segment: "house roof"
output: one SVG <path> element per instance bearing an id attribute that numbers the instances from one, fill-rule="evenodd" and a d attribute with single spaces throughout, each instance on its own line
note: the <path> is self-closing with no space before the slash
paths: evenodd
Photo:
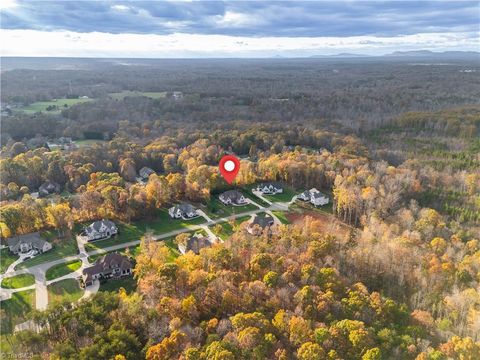
<path id="1" fill-rule="evenodd" d="M 42 184 L 39 188 L 39 192 L 51 194 L 51 193 L 60 192 L 60 186 L 58 183 L 48 180 L 46 182 Z"/>
<path id="2" fill-rule="evenodd" d="M 313 188 L 309 191 L 312 197 L 315 198 L 327 197 L 328 196 L 319 191 L 315 188 Z"/>
<path id="3" fill-rule="evenodd" d="M 201 235 L 195 234 L 187 240 L 186 245 L 186 247 L 185 252 L 192 251 L 196 254 L 200 254 L 199 253 L 202 248 L 209 247 L 211 244 L 209 238 Z"/>
<path id="4" fill-rule="evenodd" d="M 15 252 L 19 249 L 21 244 L 32 244 L 32 246 L 38 248 L 42 248 L 47 241 L 42 238 L 41 237 L 39 232 L 34 232 L 36 233 L 31 233 L 17 236 L 7 239 L 7 242 L 10 249 Z"/>
<path id="5" fill-rule="evenodd" d="M 250 225 L 253 227 L 253 226 L 258 225 L 263 229 L 269 226 L 273 225 L 274 221 L 273 217 L 271 215 L 267 214 L 256 214 L 254 218 Z"/>
<path id="6" fill-rule="evenodd" d="M 152 169 L 148 167 L 142 167 L 139 171 L 139 175 L 143 178 L 148 178 L 150 175 L 155 173 L 156 172 Z"/>
<path id="7" fill-rule="evenodd" d="M 272 186 L 278 189 L 281 189 L 282 187 L 282 185 L 280 183 L 276 182 L 264 182 L 266 183 L 261 183 L 260 182 L 259 187 L 268 187 Z"/>
<path id="8" fill-rule="evenodd" d="M 116 252 L 112 252 L 105 255 L 99 259 L 91 266 L 87 268 L 83 269 L 83 275 L 86 276 L 86 281 L 92 280 L 93 275 L 103 273 L 110 273 L 113 268 L 120 268 L 120 270 L 126 270 L 132 268 L 132 264 L 129 258 Z"/>
<path id="9" fill-rule="evenodd" d="M 230 191 L 225 191 L 225 192 L 221 194 L 221 197 L 228 199 L 231 199 L 231 201 L 236 201 L 242 197 L 243 197 L 243 194 L 236 190 L 228 190 Z"/>
<path id="10" fill-rule="evenodd" d="M 192 205 L 188 203 L 182 203 L 174 206 L 174 210 L 175 212 L 179 210 L 183 213 L 188 213 L 196 211 L 196 208 Z"/>
<path id="11" fill-rule="evenodd" d="M 87 233 L 98 232 L 100 232 L 100 230 L 102 227 L 102 225 L 109 229 L 113 227 L 116 227 L 115 223 L 109 220 L 99 220 L 101 221 L 96 221 L 91 224 L 87 227 L 85 229 Z"/>

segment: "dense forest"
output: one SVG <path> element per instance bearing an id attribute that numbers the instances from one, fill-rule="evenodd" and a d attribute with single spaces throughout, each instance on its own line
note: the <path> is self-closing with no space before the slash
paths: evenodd
<path id="1" fill-rule="evenodd" d="M 444 65 L 383 62 L 322 61 L 317 59 L 290 60 L 168 61 L 134 66 L 104 65 L 66 70 L 11 70 L 2 74 L 2 101 L 14 110 L 2 119 L 0 228 L 2 240 L 16 235 L 56 229 L 61 240 L 74 232 L 75 224 L 106 218 L 127 223 L 155 216 L 155 210 L 183 201 L 206 205 L 227 186 L 218 173 L 218 160 L 229 152 L 242 158 L 235 186 L 248 186 L 264 180 L 278 181 L 294 189 L 319 188 L 333 196 L 332 214 L 348 231 L 327 233 L 315 217 L 304 215 L 300 222 L 281 225 L 275 233 L 251 236 L 239 225 L 226 242 L 172 259 L 166 245 L 144 235 L 135 267 L 136 292 L 100 293 L 75 305 L 69 303 L 29 314 L 41 331 L 19 331 L 8 340 L 17 353 L 32 353 L 39 358 L 66 359 L 367 359 L 480 359 L 480 72 L 461 72 L 465 69 L 480 69 L 479 65 L 461 62 Z M 39 101 L 64 98 L 70 95 L 88 96 L 92 101 L 67 107 L 57 114 L 21 112 L 21 107 Z M 60 137 L 98 142 L 65 150 L 51 150 L 46 143 Z M 61 194 L 45 198 L 31 196 L 46 180 L 60 185 Z M 165 92 L 159 99 L 141 95 L 118 98 L 108 95 L 124 91 Z M 144 185 L 135 181 L 139 170 L 146 165 L 155 171 Z M 182 92 L 182 99 L 174 98 L 173 92 Z"/>

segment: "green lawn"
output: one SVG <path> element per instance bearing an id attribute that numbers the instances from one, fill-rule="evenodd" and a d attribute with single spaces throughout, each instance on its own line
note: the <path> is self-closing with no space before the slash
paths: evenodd
<path id="1" fill-rule="evenodd" d="M 28 290 L 14 293 L 10 299 L 0 302 L 1 314 L 1 334 L 5 334 L 12 333 L 14 326 L 25 321 L 28 314 L 34 307 L 35 301 L 35 290 Z"/>
<path id="2" fill-rule="evenodd" d="M 117 93 L 113 93 L 109 94 L 111 98 L 115 99 L 116 100 L 122 100 L 126 97 L 146 97 L 154 99 L 165 98 L 167 93 L 165 92 L 143 92 L 135 91 L 126 90 Z"/>
<path id="3" fill-rule="evenodd" d="M 83 291 L 80 287 L 78 281 L 75 279 L 66 279 L 52 284 L 47 287 L 48 292 L 49 306 L 53 307 L 65 301 L 72 303 L 76 301 L 82 297 Z"/>
<path id="4" fill-rule="evenodd" d="M 17 289 L 33 285 L 35 281 L 34 275 L 30 274 L 21 274 L 12 277 L 4 278 L 2 281 L 1 286 L 2 288 L 11 289 Z"/>
<path id="5" fill-rule="evenodd" d="M 84 140 L 77 140 L 73 142 L 79 147 L 89 147 L 96 144 L 101 144 L 107 141 L 104 140 L 96 139 L 88 139 Z"/>
<path id="6" fill-rule="evenodd" d="M 278 194 L 274 195 L 264 195 L 264 197 L 273 202 L 290 202 L 295 195 L 299 194 L 303 191 L 301 190 L 296 191 L 288 187 L 284 186 L 283 189 L 283 193 Z"/>
<path id="7" fill-rule="evenodd" d="M 48 280 L 52 280 L 68 274 L 73 272 L 77 270 L 81 267 L 83 261 L 79 260 L 74 260 L 72 261 L 52 266 L 46 272 L 46 279 Z"/>
<path id="8" fill-rule="evenodd" d="M 288 209 L 293 210 L 308 210 L 320 212 L 320 213 L 333 214 L 333 205 L 331 201 L 327 204 L 323 206 L 316 207 L 311 204 L 312 203 L 301 201 L 296 201 L 294 205 L 293 205 Z"/>
<path id="9" fill-rule="evenodd" d="M 8 248 L 5 248 L 0 250 L 0 273 L 4 273 L 11 264 L 17 259 L 18 259 L 18 256 L 11 254 Z"/>
<path id="10" fill-rule="evenodd" d="M 144 220 L 129 224 L 117 224 L 119 230 L 119 234 L 109 239 L 88 243 L 85 247 L 87 251 L 90 251 L 115 245 L 129 242 L 140 239 L 147 231 L 151 231 L 156 235 L 186 228 L 191 225 L 197 225 L 207 222 L 203 217 L 198 217 L 190 220 L 172 219 L 168 214 L 168 209 L 162 209 L 157 211 L 157 215 L 154 219 Z"/>
<path id="11" fill-rule="evenodd" d="M 207 212 L 211 218 L 217 218 L 228 217 L 232 215 L 246 212 L 259 209 L 255 205 L 251 204 L 248 204 L 244 206 L 226 206 L 219 200 L 217 195 L 213 195 L 212 199 L 210 201 L 207 205 Z"/>
<path id="12" fill-rule="evenodd" d="M 285 215 L 286 215 L 285 212 L 281 211 L 272 211 L 273 214 L 279 219 L 282 224 L 289 224 L 289 222 Z"/>
<path id="13" fill-rule="evenodd" d="M 42 237 L 46 238 L 49 241 L 53 243 L 53 248 L 49 251 L 34 257 L 23 262 L 17 265 L 16 269 L 28 268 L 42 263 L 51 261 L 56 260 L 78 254 L 78 249 L 76 241 L 73 234 L 70 238 L 60 239 L 56 238 L 57 233 L 53 231 L 47 231 L 42 233 Z"/>
<path id="14" fill-rule="evenodd" d="M 37 112 L 45 112 L 51 114 L 57 114 L 71 106 L 79 103 L 83 103 L 88 102 L 94 99 L 57 99 L 57 100 L 37 102 L 31 104 L 20 108 L 18 110 L 28 114 L 33 114 Z M 52 106 L 57 107 L 54 109 L 47 112 L 47 107 Z"/>
<path id="15" fill-rule="evenodd" d="M 129 249 L 129 256 L 135 258 L 140 252 L 140 246 L 138 245 L 136 246 L 127 248 Z M 99 258 L 110 252 L 104 252 L 106 253 L 91 255 L 88 257 L 88 261 L 91 263 L 93 263 Z M 117 250 L 116 252 L 120 253 L 121 254 L 126 255 L 126 249 L 121 249 L 123 250 Z"/>
<path id="16" fill-rule="evenodd" d="M 264 207 L 268 207 L 271 205 L 269 204 L 252 193 L 252 188 L 254 188 L 258 185 L 254 184 L 251 184 L 253 185 L 250 185 L 242 187 L 242 193 L 248 198 L 249 198 L 258 204 Z"/>
<path id="17" fill-rule="evenodd" d="M 137 286 L 137 281 L 133 277 L 133 276 L 123 278 L 119 279 L 110 279 L 108 280 L 104 283 L 100 285 L 99 291 L 112 292 L 110 291 L 117 292 L 120 288 L 124 288 L 128 294 L 129 294 L 135 291 Z"/>
<path id="18" fill-rule="evenodd" d="M 223 222 L 219 224 L 217 224 L 221 226 L 221 231 L 219 232 L 215 231 L 215 225 L 211 226 L 210 228 L 215 235 L 219 236 L 222 240 L 226 240 L 227 238 L 233 234 L 233 229 L 229 222 Z M 235 220 L 235 225 L 239 225 L 245 221 L 249 220 L 252 217 L 248 215 L 247 216 L 243 216 L 236 219 Z"/>

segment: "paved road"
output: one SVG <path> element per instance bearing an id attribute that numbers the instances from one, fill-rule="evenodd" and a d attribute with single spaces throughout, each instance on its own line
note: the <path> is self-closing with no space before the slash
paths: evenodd
<path id="1" fill-rule="evenodd" d="M 77 243 L 79 243 L 79 248 L 80 254 L 71 256 L 56 260 L 39 264 L 25 269 L 15 270 L 10 266 L 6 273 L 0 275 L 0 283 L 3 278 L 28 273 L 35 276 L 35 285 L 17 289 L 0 289 L 0 299 L 10 298 L 12 293 L 36 288 L 36 308 L 40 310 L 46 309 L 48 305 L 48 298 L 47 285 L 62 280 L 72 278 L 76 278 L 81 275 L 81 271 L 86 267 L 90 265 L 88 261 L 88 256 L 119 250 L 129 247 L 135 246 L 140 244 L 140 240 L 130 241 L 132 242 L 118 244 L 100 249 L 95 250 L 87 253 L 81 240 L 77 239 Z M 229 218 L 238 218 L 259 213 L 266 211 L 272 215 L 271 210 L 277 210 L 284 209 L 285 205 L 273 204 L 267 208 L 261 206 L 248 198 L 250 203 L 254 204 L 258 209 L 240 213 L 234 214 L 228 218 L 221 218 L 213 220 L 205 214 L 202 210 L 200 214 L 208 221 L 200 225 L 191 225 L 181 229 L 153 236 L 153 240 L 160 240 L 174 236 L 185 232 L 189 232 L 204 229 L 213 239 L 217 237 L 211 231 L 209 227 L 216 224 L 229 221 Z M 82 265 L 80 269 L 75 272 L 47 282 L 45 277 L 45 273 L 50 267 L 77 259 L 82 260 Z M 85 293 L 90 295 L 98 290 L 94 286 L 88 288 Z"/>

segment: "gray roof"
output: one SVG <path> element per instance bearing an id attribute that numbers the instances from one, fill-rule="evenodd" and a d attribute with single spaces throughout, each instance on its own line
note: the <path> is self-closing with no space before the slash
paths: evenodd
<path id="1" fill-rule="evenodd" d="M 327 197 L 326 195 L 318 191 L 317 192 L 313 192 L 312 191 L 311 196 L 315 198 Z"/>
<path id="2" fill-rule="evenodd" d="M 39 232 L 34 232 L 36 233 L 31 233 L 17 236 L 7 239 L 7 242 L 10 249 L 15 252 L 19 249 L 20 245 L 24 243 L 28 243 L 32 244 L 33 247 L 38 248 L 42 248 L 47 241 L 42 238 L 41 237 Z"/>
<path id="3" fill-rule="evenodd" d="M 144 178 L 148 178 L 150 175 L 155 173 L 156 172 L 152 169 L 148 167 L 142 167 L 139 171 L 139 173 L 140 177 Z"/>
<path id="4" fill-rule="evenodd" d="M 186 252 L 191 251 L 195 253 L 195 254 L 199 254 L 200 250 L 211 245 L 210 241 L 207 237 L 195 234 L 187 240 L 186 244 L 186 248 L 185 250 Z"/>
<path id="5" fill-rule="evenodd" d="M 273 217 L 271 215 L 267 214 L 256 214 L 251 224 L 251 226 L 258 225 L 262 228 L 265 228 L 269 226 L 273 225 L 274 221 Z"/>
<path id="6" fill-rule="evenodd" d="M 282 189 L 282 185 L 280 183 L 276 182 L 264 182 L 266 183 L 261 183 L 257 186 L 262 187 L 268 187 L 272 186 L 278 189 Z"/>
<path id="7" fill-rule="evenodd" d="M 227 199 L 231 199 L 232 201 L 236 201 L 242 197 L 243 195 L 243 194 L 236 190 L 230 190 L 221 194 L 222 197 Z"/>
<path id="8" fill-rule="evenodd" d="M 188 213 L 196 211 L 196 208 L 192 205 L 187 203 L 183 203 L 174 206 L 174 211 L 180 210 L 183 213 Z"/>
<path id="9" fill-rule="evenodd" d="M 87 227 L 84 229 L 89 233 L 93 231 L 98 232 L 99 232 L 102 226 L 102 223 L 105 227 L 109 228 L 116 227 L 115 223 L 109 220 L 99 220 L 101 221 L 96 221 L 91 224 Z"/>
<path id="10" fill-rule="evenodd" d="M 91 266 L 87 268 L 83 269 L 83 273 L 86 277 L 86 281 L 89 281 L 93 275 L 106 273 L 110 273 L 113 268 L 119 268 L 123 270 L 131 269 L 133 266 L 129 258 L 116 252 L 112 252 L 105 255 L 99 259 Z"/>
<path id="11" fill-rule="evenodd" d="M 60 186 L 59 184 L 49 180 L 46 181 L 46 182 L 42 184 L 39 188 L 39 192 L 42 193 L 49 194 L 56 193 L 60 192 Z"/>

